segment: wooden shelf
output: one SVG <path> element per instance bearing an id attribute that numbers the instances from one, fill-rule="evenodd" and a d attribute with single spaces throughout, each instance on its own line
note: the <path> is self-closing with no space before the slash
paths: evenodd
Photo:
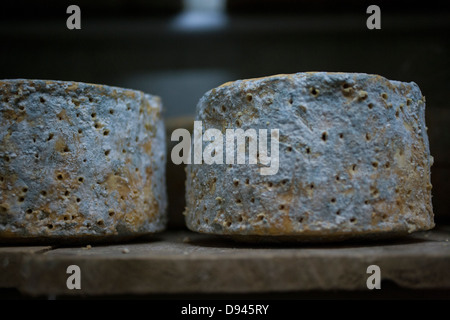
<path id="1" fill-rule="evenodd" d="M 0 288 L 16 288 L 23 294 L 33 296 L 47 295 L 80 296 L 154 294 L 201 294 L 218 293 L 223 294 L 341 290 L 366 290 L 367 266 L 374 264 L 380 266 L 382 279 L 392 281 L 401 288 L 415 289 L 450 290 L 450 227 L 446 226 L 427 232 L 422 232 L 394 241 L 313 245 L 309 244 L 263 245 L 250 245 L 186 231 L 171 231 L 130 243 L 87 247 L 17 246 L 0 247 Z M 81 268 L 81 290 L 70 290 L 66 288 L 67 267 L 74 264 Z"/>

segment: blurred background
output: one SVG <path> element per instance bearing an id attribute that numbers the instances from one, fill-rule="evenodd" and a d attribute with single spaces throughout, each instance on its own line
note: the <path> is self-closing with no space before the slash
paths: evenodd
<path id="1" fill-rule="evenodd" d="M 450 101 L 450 11 L 446 1 L 429 0 L 416 4 L 410 1 L 318 0 L 154 0 L 118 0 L 36 1 L 4 1 L 0 8 L 0 79 L 28 78 L 78 81 L 105 84 L 142 90 L 162 97 L 169 130 L 182 126 L 188 127 L 197 102 L 205 92 L 227 81 L 275 74 L 308 71 L 331 71 L 375 73 L 390 79 L 417 83 L 426 97 L 426 115 L 432 155 L 436 158 L 432 173 L 434 211 L 438 223 L 450 223 Z M 171 190 L 170 200 L 171 228 L 183 228 L 181 212 L 184 206 L 184 168 L 168 164 L 168 183 Z M 75 4 L 81 8 L 81 30 L 67 30 L 67 6 Z M 381 8 L 381 30 L 367 30 L 367 6 L 375 4 Z"/>

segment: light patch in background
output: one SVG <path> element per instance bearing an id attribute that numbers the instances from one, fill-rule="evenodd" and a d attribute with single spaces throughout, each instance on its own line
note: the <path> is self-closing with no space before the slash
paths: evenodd
<path id="1" fill-rule="evenodd" d="M 164 117 L 194 116 L 196 106 L 200 98 L 208 91 L 224 83 L 236 79 L 233 74 L 225 70 L 214 69 L 212 70 L 177 70 L 133 75 L 121 81 L 121 86 L 140 90 L 146 93 L 161 96 L 164 110 Z"/>
<path id="2" fill-rule="evenodd" d="M 221 29 L 225 27 L 227 23 L 227 19 L 225 7 L 226 7 L 226 0 L 184 0 L 183 3 L 184 10 L 172 20 L 171 27 L 177 31 L 208 31 Z"/>

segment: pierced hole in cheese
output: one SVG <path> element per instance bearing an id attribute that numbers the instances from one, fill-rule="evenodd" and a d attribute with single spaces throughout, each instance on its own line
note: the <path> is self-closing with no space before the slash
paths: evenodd
<path id="1" fill-rule="evenodd" d="M 215 108 L 211 108 L 211 112 L 214 113 L 216 112 Z"/>
<path id="2" fill-rule="evenodd" d="M 348 83 L 344 83 L 342 86 L 343 89 L 347 89 L 351 87 Z"/>
<path id="3" fill-rule="evenodd" d="M 87 159 L 83 159 L 83 162 L 87 162 Z"/>
<path id="4" fill-rule="evenodd" d="M 67 152 L 66 153 L 71 151 L 69 150 L 68 146 L 65 146 L 63 150 L 63 152 Z"/>
<path id="5" fill-rule="evenodd" d="M 44 190 L 42 190 L 41 193 L 41 195 L 45 197 L 46 195 L 47 197 L 47 192 Z"/>
<path id="6" fill-rule="evenodd" d="M 50 133 L 48 139 L 47 137 L 47 141 L 49 141 L 53 139 L 54 135 L 53 133 Z"/>
<path id="7" fill-rule="evenodd" d="M 309 147 L 306 148 L 306 153 L 309 154 L 310 154 L 311 151 Z"/>
<path id="8" fill-rule="evenodd" d="M 78 180 L 81 184 L 82 183 L 84 182 L 84 178 L 83 177 L 79 177 Z"/>
<path id="9" fill-rule="evenodd" d="M 330 201 L 332 202 L 330 203 L 335 203 L 336 202 L 336 198 L 332 198 Z"/>
<path id="10" fill-rule="evenodd" d="M 66 214 L 63 218 L 63 220 L 67 221 L 68 220 L 71 218 L 67 215 Z"/>
<path id="11" fill-rule="evenodd" d="M 22 202 L 26 199 L 22 196 L 18 198 L 19 203 L 20 202 Z"/>
<path id="12" fill-rule="evenodd" d="M 364 203 L 364 204 L 368 205 L 369 204 L 369 200 L 365 200 Z"/>
<path id="13" fill-rule="evenodd" d="M 373 104 L 371 103 L 369 103 L 368 106 L 369 109 L 372 109 L 373 108 Z"/>
<path id="14" fill-rule="evenodd" d="M 378 162 L 374 161 L 373 163 L 372 161 L 372 166 L 375 168 L 379 167 L 378 166 Z"/>
<path id="15" fill-rule="evenodd" d="M 104 129 L 103 135 L 105 136 L 109 135 L 110 131 L 106 129 L 105 131 Z"/>
<path id="16" fill-rule="evenodd" d="M 412 99 L 408 98 L 407 97 L 406 104 L 408 106 L 410 106 L 412 102 Z"/>
<path id="17" fill-rule="evenodd" d="M 234 180 L 233 183 L 235 187 L 236 185 L 236 188 L 239 184 L 239 180 Z"/>
<path id="18" fill-rule="evenodd" d="M 250 181 L 249 182 L 249 178 L 246 178 L 245 180 L 245 184 L 248 185 Z"/>
<path id="19" fill-rule="evenodd" d="M 292 151 L 292 147 L 290 145 L 289 148 L 288 146 L 286 150 L 289 152 L 290 152 Z"/>
<path id="20" fill-rule="evenodd" d="M 213 177 L 212 182 L 215 183 L 216 183 L 217 179 L 216 177 Z"/>
<path id="21" fill-rule="evenodd" d="M 390 168 L 390 164 L 391 163 L 387 162 L 386 161 L 385 168 Z"/>
<path id="22" fill-rule="evenodd" d="M 388 215 L 387 214 L 383 214 L 382 217 L 383 221 L 384 220 L 388 218 Z"/>
<path id="23" fill-rule="evenodd" d="M 395 115 L 398 119 L 399 116 L 399 111 L 397 108 Z"/>
<path id="24" fill-rule="evenodd" d="M 90 228 L 91 226 L 90 222 L 89 224 L 88 222 L 86 225 L 87 228 Z"/>
<path id="25" fill-rule="evenodd" d="M 63 176 L 60 172 L 58 175 L 57 173 L 57 179 L 59 180 L 63 180 Z"/>
<path id="26" fill-rule="evenodd" d="M 125 198 L 122 194 L 121 199 L 121 200 L 125 200 Z"/>
<path id="27" fill-rule="evenodd" d="M 323 132 L 321 137 L 323 141 L 326 141 L 327 140 L 327 136 L 328 136 L 327 132 Z"/>
<path id="28" fill-rule="evenodd" d="M 262 214 L 258 214 L 257 217 L 257 221 L 262 221 L 265 217 L 265 215 L 261 213 Z"/>
<path id="29" fill-rule="evenodd" d="M 67 189 L 64 194 L 66 197 L 69 196 L 70 193 Z"/>
<path id="30" fill-rule="evenodd" d="M 46 101 L 44 97 L 40 97 L 39 99 L 41 103 L 45 103 Z"/>
<path id="31" fill-rule="evenodd" d="M 204 222 L 207 224 L 209 224 L 209 219 L 208 218 L 204 218 Z"/>
<path id="32" fill-rule="evenodd" d="M 227 227 L 229 227 L 233 224 L 232 223 L 231 221 L 227 221 L 226 224 Z"/>
<path id="33" fill-rule="evenodd" d="M 93 102 L 93 98 L 91 97 L 88 98 L 89 102 L 93 103 L 91 102 Z"/>
<path id="34" fill-rule="evenodd" d="M 226 112 L 227 109 L 224 104 L 223 106 L 222 104 L 221 109 L 223 112 Z"/>
<path id="35" fill-rule="evenodd" d="M 53 229 L 54 225 L 53 227 L 53 224 L 48 224 L 47 227 L 49 229 Z"/>
<path id="36" fill-rule="evenodd" d="M 107 150 L 104 152 L 105 156 L 108 156 L 110 152 L 110 150 Z"/>
<path id="37" fill-rule="evenodd" d="M 78 129 L 78 133 L 81 134 L 82 133 L 82 129 Z"/>
<path id="38" fill-rule="evenodd" d="M 341 179 L 339 178 L 341 177 L 337 176 L 335 177 L 336 181 L 339 181 Z"/>
<path id="39" fill-rule="evenodd" d="M 33 142 L 35 143 L 36 142 L 36 138 L 33 138 Z"/>
<path id="40" fill-rule="evenodd" d="M 293 98 L 291 96 L 288 101 L 290 105 L 291 104 L 292 106 L 293 102 Z"/>
<path id="41" fill-rule="evenodd" d="M 80 115 L 78 112 L 76 115 L 77 119 Z"/>
<path id="42" fill-rule="evenodd" d="M 76 198 L 76 202 L 79 202 L 77 203 L 81 202 L 81 199 L 80 198 Z"/>
<path id="43" fill-rule="evenodd" d="M 355 171 L 357 170 L 357 166 L 358 165 L 354 164 L 352 166 L 352 171 L 356 172 Z"/>
<path id="44" fill-rule="evenodd" d="M 386 100 L 388 99 L 388 97 L 387 93 L 383 93 L 382 92 L 381 97 Z"/>
<path id="45" fill-rule="evenodd" d="M 336 215 L 340 215 L 341 214 L 341 210 L 337 210 L 336 213 Z"/>
<path id="46" fill-rule="evenodd" d="M 112 116 L 114 114 L 114 110 L 112 109 L 110 109 L 109 112 Z"/>
<path id="47" fill-rule="evenodd" d="M 365 134 L 365 138 L 368 142 L 371 138 L 369 133 L 368 133 Z"/>
<path id="48" fill-rule="evenodd" d="M 96 122 L 94 125 L 94 126 L 96 129 L 100 128 L 100 124 Z"/>
<path id="49" fill-rule="evenodd" d="M 238 204 L 242 203 L 242 200 L 240 199 L 236 199 L 236 203 Z"/>
<path id="50" fill-rule="evenodd" d="M 27 189 L 29 188 L 25 187 L 21 190 L 25 193 L 29 190 Z"/>
<path id="51" fill-rule="evenodd" d="M 298 222 L 301 223 L 305 220 L 304 219 L 303 217 L 299 217 Z"/>
<path id="52" fill-rule="evenodd" d="M 319 91 L 319 90 L 313 87 L 312 86 L 309 90 L 312 95 L 316 97 L 317 95 L 318 97 Z"/>
<path id="53" fill-rule="evenodd" d="M 200 226 L 200 220 L 198 218 L 196 222 L 198 226 L 199 224 Z"/>
<path id="54" fill-rule="evenodd" d="M 207 211 L 207 207 L 204 205 L 203 207 L 203 211 Z"/>
<path id="55" fill-rule="evenodd" d="M 19 105 L 18 109 L 19 107 L 19 110 L 23 111 L 25 108 L 23 105 Z"/>
<path id="56" fill-rule="evenodd" d="M 268 182 L 268 187 L 273 187 L 273 183 L 272 182 Z"/>
<path id="57" fill-rule="evenodd" d="M 282 185 L 286 185 L 288 182 L 288 180 L 286 179 L 282 180 L 281 183 Z"/>
<path id="58" fill-rule="evenodd" d="M 249 102 L 251 102 L 253 98 L 252 94 L 247 94 L 246 96 L 246 100 Z"/>
<path id="59" fill-rule="evenodd" d="M 340 133 L 339 136 L 340 140 L 341 139 L 344 137 L 343 133 Z"/>
<path id="60" fill-rule="evenodd" d="M 351 219 L 350 217 L 350 222 L 353 223 L 357 222 L 356 221 L 356 218 L 352 217 Z"/>
<path id="61" fill-rule="evenodd" d="M 242 125 L 242 121 L 239 119 L 238 119 L 235 121 L 236 125 L 240 127 Z"/>
<path id="62" fill-rule="evenodd" d="M 27 209 L 26 212 L 27 214 L 31 214 L 32 213 L 32 209 Z"/>
<path id="63" fill-rule="evenodd" d="M 255 202 L 255 198 L 252 197 L 250 200 L 251 203 L 254 203 Z"/>
<path id="64" fill-rule="evenodd" d="M 3 182 L 4 181 L 4 177 L 0 177 L 0 182 Z"/>
<path id="65" fill-rule="evenodd" d="M 97 221 L 97 225 L 101 227 L 105 226 L 104 225 L 104 221 L 100 219 L 100 220 Z"/>
<path id="66" fill-rule="evenodd" d="M 314 189 L 314 187 L 315 187 L 313 183 L 310 184 L 310 189 Z"/>
<path id="67" fill-rule="evenodd" d="M 136 167 L 135 170 L 135 172 L 138 172 L 139 170 L 140 169 Z"/>
<path id="68" fill-rule="evenodd" d="M 35 155 L 36 160 L 37 159 L 39 158 L 39 154 L 37 152 Z"/>
<path id="69" fill-rule="evenodd" d="M 4 156 L 4 160 L 7 162 L 11 161 L 10 160 L 10 157 L 8 156 Z"/>
<path id="70" fill-rule="evenodd" d="M 284 210 L 285 209 L 285 205 L 281 204 L 283 205 L 279 205 L 279 210 Z"/>
<path id="71" fill-rule="evenodd" d="M 239 215 L 238 218 L 238 222 L 242 222 L 243 220 L 243 219 L 242 215 Z"/>

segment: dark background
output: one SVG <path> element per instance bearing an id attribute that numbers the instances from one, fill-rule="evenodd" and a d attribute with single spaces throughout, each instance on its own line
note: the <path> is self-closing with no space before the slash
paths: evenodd
<path id="1" fill-rule="evenodd" d="M 198 99 L 208 90 L 227 81 L 283 73 L 292 73 L 304 71 L 334 71 L 375 73 L 390 79 L 417 83 L 426 97 L 426 115 L 432 155 L 436 158 L 432 169 L 433 203 L 437 223 L 450 222 L 450 129 L 450 18 L 450 11 L 445 1 L 422 1 L 421 6 L 408 1 L 342 1 L 234 0 L 222 1 L 222 10 L 189 5 L 188 1 L 174 0 L 145 1 L 141 0 L 54 1 L 3 1 L 0 10 L 0 79 L 25 78 L 67 80 L 106 84 L 142 90 L 162 97 L 165 108 L 165 118 L 193 116 Z M 66 9 L 72 3 L 81 7 L 82 30 L 68 30 L 66 26 Z M 381 7 L 381 30 L 367 30 L 366 25 L 366 9 L 372 3 Z M 169 184 L 184 185 L 183 170 L 169 166 Z M 181 189 L 178 195 L 180 208 L 172 205 L 171 214 L 180 219 L 184 195 Z M 172 204 L 177 203 L 172 196 Z"/>

